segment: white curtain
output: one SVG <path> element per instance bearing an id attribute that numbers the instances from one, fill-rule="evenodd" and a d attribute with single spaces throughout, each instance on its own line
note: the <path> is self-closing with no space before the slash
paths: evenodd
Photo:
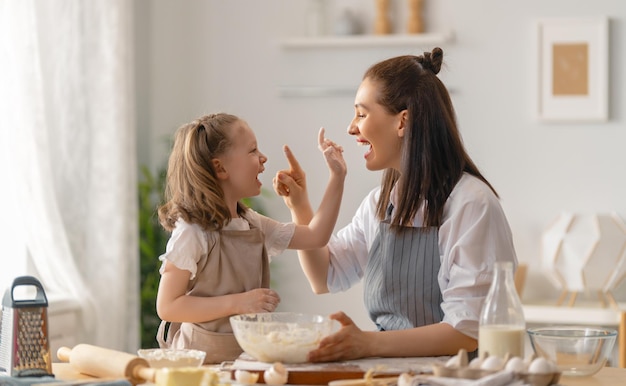
<path id="1" fill-rule="evenodd" d="M 0 199 L 4 215 L 0 222 L 0 243 L 6 254 L 2 256 L 3 288 L 12 275 L 33 274 L 41 280 L 49 295 L 69 297 L 80 302 L 83 320 L 82 342 L 132 352 L 139 346 L 139 288 L 134 97 L 132 30 L 132 2 L 125 0 L 0 0 L 0 151 L 2 155 Z"/>

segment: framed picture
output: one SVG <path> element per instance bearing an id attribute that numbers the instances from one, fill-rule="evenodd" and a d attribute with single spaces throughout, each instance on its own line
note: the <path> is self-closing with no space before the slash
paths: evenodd
<path id="1" fill-rule="evenodd" d="M 538 21 L 538 56 L 539 98 L 538 115 L 540 120 L 561 122 L 608 121 L 608 72 L 609 52 L 608 47 L 609 19 L 605 17 L 597 18 L 565 19 L 546 19 Z"/>

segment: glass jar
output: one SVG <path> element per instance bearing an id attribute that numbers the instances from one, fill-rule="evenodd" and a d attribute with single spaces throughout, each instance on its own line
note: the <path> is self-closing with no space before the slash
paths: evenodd
<path id="1" fill-rule="evenodd" d="M 479 335 L 478 344 L 480 357 L 486 353 L 490 356 L 496 356 L 504 358 L 507 353 L 513 356 L 524 357 L 525 343 L 525 329 L 526 325 L 521 302 L 515 287 L 513 270 L 514 266 L 512 262 L 495 262 L 494 277 L 482 309 L 479 322 Z"/>

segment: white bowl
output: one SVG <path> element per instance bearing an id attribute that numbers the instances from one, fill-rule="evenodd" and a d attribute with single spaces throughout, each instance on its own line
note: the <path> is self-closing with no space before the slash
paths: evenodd
<path id="1" fill-rule="evenodd" d="M 200 367 L 204 361 L 206 354 L 204 351 L 185 349 L 141 349 L 137 351 L 140 358 L 146 359 L 152 368 L 159 368 L 192 367 Z"/>
<path id="2" fill-rule="evenodd" d="M 243 314 L 230 317 L 230 321 L 236 339 L 244 351 L 258 361 L 270 363 L 276 362 L 289 363 L 303 363 L 307 361 L 307 354 L 318 346 L 321 340 L 333 332 L 333 321 L 325 316 L 318 315 L 287 312 L 276 312 L 272 313 Z"/>

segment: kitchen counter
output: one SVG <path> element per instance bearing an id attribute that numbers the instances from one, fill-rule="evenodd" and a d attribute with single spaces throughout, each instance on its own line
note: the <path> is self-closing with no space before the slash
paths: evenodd
<path id="1" fill-rule="evenodd" d="M 613 386 L 624 385 L 626 382 L 626 369 L 614 367 L 605 367 L 598 373 L 590 377 L 568 377 L 562 376 L 558 385 L 569 386 Z"/>
<path id="2" fill-rule="evenodd" d="M 559 386 L 621 386 L 626 384 L 626 369 L 611 367 L 606 367 L 592 377 L 568 377 L 562 376 L 560 381 Z M 53 363 L 53 370 L 58 380 L 67 380 L 92 379 L 91 377 L 78 373 L 67 363 Z"/>

